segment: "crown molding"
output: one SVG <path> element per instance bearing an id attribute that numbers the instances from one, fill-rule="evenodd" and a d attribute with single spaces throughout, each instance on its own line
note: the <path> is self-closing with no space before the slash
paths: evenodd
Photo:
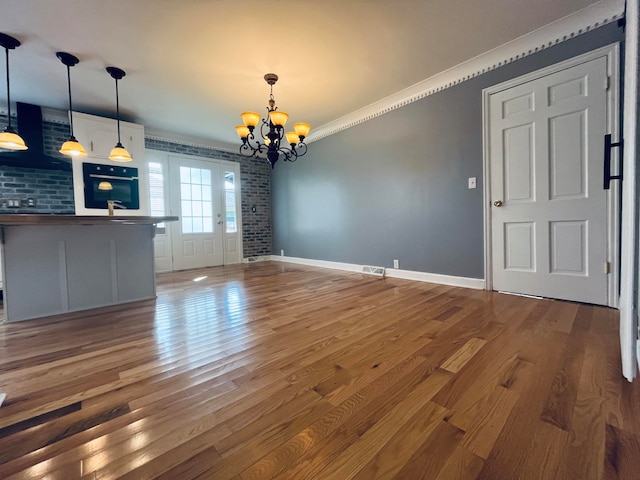
<path id="1" fill-rule="evenodd" d="M 145 128 L 145 138 L 147 139 L 172 143 L 178 143 L 187 146 L 215 150 L 230 153 L 239 153 L 239 146 L 227 143 L 219 142 L 186 135 L 173 133 L 158 129 L 152 128 Z"/>
<path id="2" fill-rule="evenodd" d="M 617 20 L 624 16 L 625 0 L 602 0 L 581 10 L 475 57 L 360 109 L 314 129 L 306 140 L 309 143 L 316 141 L 422 99 L 475 77 L 575 37 L 596 28 Z"/>
<path id="3" fill-rule="evenodd" d="M 41 107 L 42 116 L 43 120 L 52 123 L 68 125 L 69 121 L 68 114 L 66 110 L 60 110 L 47 107 Z M 6 102 L 5 103 L 0 104 L 0 114 L 7 115 L 8 111 Z M 12 101 L 12 113 L 11 115 L 12 119 L 17 118 L 17 107 Z"/>

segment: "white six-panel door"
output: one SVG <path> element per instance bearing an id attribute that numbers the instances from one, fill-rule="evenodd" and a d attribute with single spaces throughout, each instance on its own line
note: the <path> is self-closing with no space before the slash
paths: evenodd
<path id="1" fill-rule="evenodd" d="M 605 56 L 490 95 L 489 104 L 489 136 L 493 289 L 598 304 L 607 304 L 607 198 L 603 186 L 602 154 L 607 122 L 607 99 L 606 94 L 607 68 Z"/>

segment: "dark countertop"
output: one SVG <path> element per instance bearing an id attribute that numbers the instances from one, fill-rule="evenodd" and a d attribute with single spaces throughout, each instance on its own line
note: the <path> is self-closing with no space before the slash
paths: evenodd
<path id="1" fill-rule="evenodd" d="M 147 216 L 86 216 L 55 214 L 0 214 L 0 226 L 33 225 L 104 225 L 127 224 L 155 224 L 163 222 L 177 221 L 180 217 L 174 216 L 155 217 Z"/>

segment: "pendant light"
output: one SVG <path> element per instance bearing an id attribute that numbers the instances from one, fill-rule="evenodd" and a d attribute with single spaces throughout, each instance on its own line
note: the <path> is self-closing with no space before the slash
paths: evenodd
<path id="1" fill-rule="evenodd" d="M 113 161 L 122 162 L 129 162 L 133 160 L 131 156 L 121 143 L 120 130 L 119 102 L 118 81 L 126 75 L 124 71 L 116 67 L 107 67 L 106 70 L 115 80 L 116 86 L 116 104 L 117 124 L 118 142 L 113 149 L 112 149 L 108 158 Z"/>
<path id="2" fill-rule="evenodd" d="M 4 148 L 14 150 L 27 150 L 28 148 L 25 144 L 24 140 L 15 132 L 11 125 L 11 110 L 10 93 L 9 70 L 9 50 L 20 46 L 20 41 L 10 36 L 0 32 L 0 45 L 5 48 L 6 56 L 6 72 L 7 94 L 8 124 L 4 131 L 0 133 L 0 148 Z"/>
<path id="3" fill-rule="evenodd" d="M 70 73 L 70 67 L 75 66 L 80 60 L 76 57 L 66 52 L 57 52 L 56 55 L 59 60 L 67 67 L 68 87 L 69 105 L 69 111 L 70 135 L 67 141 L 63 143 L 59 152 L 65 155 L 71 156 L 73 157 L 86 156 L 87 154 L 84 148 L 77 140 L 74 135 L 73 128 L 72 103 Z"/>

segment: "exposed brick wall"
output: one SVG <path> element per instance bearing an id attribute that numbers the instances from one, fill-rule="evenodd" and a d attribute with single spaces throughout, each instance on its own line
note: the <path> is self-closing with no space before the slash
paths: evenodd
<path id="1" fill-rule="evenodd" d="M 56 170 L 47 170 L 0 165 L 0 213 L 48 213 L 71 214 L 75 213 L 74 206 L 73 181 L 72 172 Z M 58 151 L 61 145 L 67 138 L 69 134 L 69 125 L 57 124 L 44 121 L 43 126 L 44 148 L 46 154 L 54 157 L 65 158 Z M 36 200 L 36 207 L 7 208 L 7 199 L 17 199 L 25 202 L 28 197 Z M 0 115 L 0 125 L 6 125 L 6 116 Z"/>
<path id="2" fill-rule="evenodd" d="M 247 158 L 240 155 L 210 148 L 186 145 L 149 138 L 145 138 L 145 148 L 161 151 L 221 160 L 225 160 L 240 163 L 242 216 L 243 222 L 243 249 L 245 258 L 271 254 L 272 250 L 270 165 L 265 159 Z M 255 206 L 256 212 L 251 211 L 252 206 Z"/>

